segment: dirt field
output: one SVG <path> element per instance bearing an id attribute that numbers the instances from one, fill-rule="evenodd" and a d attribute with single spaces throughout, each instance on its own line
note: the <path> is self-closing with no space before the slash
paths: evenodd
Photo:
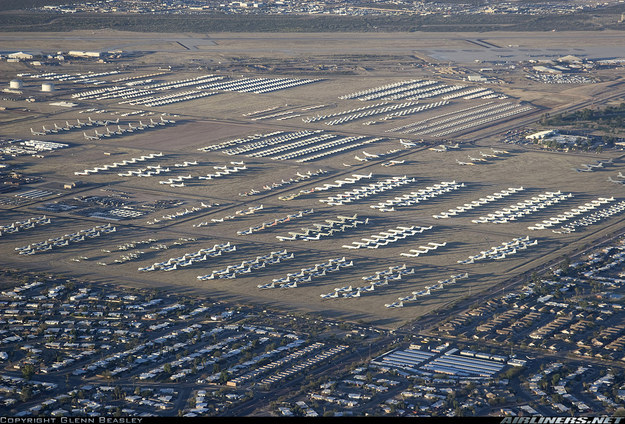
<path id="1" fill-rule="evenodd" d="M 52 100 L 72 101 L 71 94 L 94 88 L 59 82 L 56 93 L 46 98 L 37 93 L 42 81 L 24 78 L 25 92 L 38 96 L 37 103 L 0 101 L 4 107 L 0 135 L 5 138 L 38 139 L 68 143 L 70 147 L 43 154 L 43 158 L 23 156 L 5 161 L 15 171 L 44 180 L 23 190 L 80 180 L 81 186 L 16 206 L 0 205 L 1 225 L 45 214 L 52 218 L 52 224 L 0 237 L 0 264 L 24 269 L 51 272 L 93 280 L 134 285 L 317 312 L 394 327 L 538 267 L 623 228 L 620 216 L 564 236 L 547 230 L 529 231 L 527 227 L 601 196 L 623 199 L 623 187 L 606 181 L 624 169 L 621 151 L 594 153 L 557 153 L 497 143 L 507 129 L 529 124 L 547 111 L 567 109 L 618 95 L 623 89 L 607 71 L 601 84 L 560 86 L 532 83 L 515 72 L 507 84 L 483 86 L 510 96 L 506 99 L 454 99 L 447 106 L 365 127 L 360 119 L 341 126 L 302 122 L 303 117 L 341 112 L 365 106 L 368 102 L 338 99 L 342 95 L 409 79 L 429 79 L 476 88 L 481 85 L 432 73 L 436 62 L 389 76 L 388 61 L 376 68 L 374 59 L 363 58 L 371 66 L 352 76 L 318 72 L 319 82 L 265 94 L 223 92 L 215 96 L 159 107 L 119 105 L 117 99 L 80 101 L 75 109 L 49 105 Z M 360 54 L 400 55 L 405 58 L 427 56 L 430 48 L 461 49 L 480 34 L 368 34 L 357 42 L 353 35 L 220 34 L 200 37 L 177 34 L 166 35 L 162 42 L 152 35 L 106 32 L 91 34 L 24 34 L 18 41 L 13 34 L 0 34 L 0 50 L 107 49 L 120 48 L 140 55 L 124 63 L 123 77 L 156 72 L 160 63 L 232 63 L 232 57 L 258 55 L 315 60 L 315 56 Z M 344 136 L 380 137 L 382 141 L 306 163 L 198 151 L 203 147 L 256 134 L 318 129 Z M 15 248 L 109 222 L 99 217 L 40 209 L 53 202 L 70 203 L 75 196 L 111 196 L 120 201 L 120 191 L 134 207 L 161 200 L 180 200 L 179 206 L 150 212 L 134 219 L 115 221 L 116 233 L 37 255 L 17 255 Z M 533 111 L 441 138 L 386 132 L 392 128 L 490 103 L 532 101 Z M 159 119 L 161 113 L 179 122 L 174 126 L 94 141 L 85 140 L 82 130 L 36 137 L 29 130 L 78 120 L 120 118 L 119 126 Z M 586 48 L 614 43 L 614 34 L 505 34 L 489 33 L 485 40 L 496 45 L 517 44 L 524 48 L 566 49 L 563 41 L 567 35 Z M 560 191 L 575 197 L 509 224 L 474 224 L 471 220 L 547 191 Z M 340 287 L 365 285 L 361 278 L 403 263 L 416 272 L 360 298 L 323 300 L 319 296 Z M 258 290 L 257 286 L 329 259 L 343 257 L 354 262 L 354 267 L 320 277 L 293 289 Z M 355 215 L 370 222 L 338 236 L 314 241 L 280 241 L 275 237 L 312 227 L 340 215 Z M 393 212 L 382 212 L 369 206 L 443 181 L 463 182 L 467 187 Z M 330 206 L 318 200 L 392 176 L 414 177 L 417 182 L 342 206 Z M 295 258 L 233 279 L 200 281 L 195 277 L 283 249 L 293 252 Z M 142 267 L 226 242 L 235 244 L 238 251 L 170 272 L 137 272 Z M 123 168 L 127 171 L 157 165 L 174 169 L 171 173 L 146 178 L 117 175 L 122 169 L 78 177 L 75 172 L 159 151 L 164 156 Z M 463 265 L 456 262 L 521 235 L 538 239 L 538 245 L 503 260 Z M 351 250 L 341 247 L 393 228 L 412 225 L 433 226 L 432 230 L 381 248 Z M 509 187 L 522 187 L 524 191 L 445 221 L 431 216 Z M 383 306 L 454 274 L 467 272 L 470 277 L 396 310 Z M 203 176 L 233 161 L 246 163 L 248 170 L 219 179 L 189 181 L 184 187 L 172 187 L 158 182 L 183 175 Z M 357 183 L 284 201 L 278 197 L 358 174 L 374 175 Z M 237 236 L 237 232 L 312 207 L 314 213 L 251 235 Z M 322 169 L 328 173 L 246 198 L 239 194 Z M 69 73 L 110 70 L 121 64 L 75 63 L 58 68 L 46 67 L 45 71 Z M 5 86 L 20 72 L 35 72 L 29 65 L 0 62 L 1 84 Z M 128 251 L 115 251 L 118 245 L 151 238 L 170 247 L 163 251 L 140 245 Z M 447 246 L 417 258 L 399 256 L 426 243 L 445 241 Z M 147 224 L 166 215 L 200 206 L 202 202 L 220 205 L 181 218 Z M 181 80 L 211 73 L 204 70 L 182 69 L 158 78 L 162 81 Z M 290 111 L 301 116 L 283 120 L 272 118 L 253 121 L 251 113 L 271 109 L 274 113 Z M 593 172 L 574 172 L 582 164 L 613 158 L 613 163 Z M 492 152 L 492 148 L 508 151 L 473 166 L 457 164 Z M 461 143 L 460 149 L 439 153 L 427 148 L 444 141 Z M 115 263 L 123 254 L 142 251 L 139 259 L 120 264 Z M 238 216 L 235 212 L 263 204 L 263 209 L 252 215 Z M 382 155 L 394 149 L 395 153 L 362 163 L 363 152 Z M 120 116 L 139 109 L 152 111 L 151 115 Z M 284 77 L 280 74 L 249 73 L 244 77 Z M 198 165 L 177 169 L 173 165 L 196 160 Z M 399 139 L 421 142 L 418 147 L 408 148 Z M 107 109 L 106 113 L 77 113 L 91 108 Z M 391 159 L 404 162 L 388 168 L 381 165 Z M 225 66 L 218 73 L 240 79 Z M 15 199 L 15 193 L 4 193 L 0 199 Z M 111 84 L 119 75 L 100 78 Z M 195 240 L 173 245 L 180 238 Z M 210 220 L 236 216 L 220 223 Z"/>

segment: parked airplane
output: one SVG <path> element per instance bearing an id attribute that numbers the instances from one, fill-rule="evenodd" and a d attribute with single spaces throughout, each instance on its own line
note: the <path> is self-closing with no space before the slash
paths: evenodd
<path id="1" fill-rule="evenodd" d="M 87 132 L 83 132 L 84 137 L 86 140 L 93 141 L 98 140 L 101 138 L 96 135 L 97 136 L 90 136 L 85 133 Z"/>
<path id="2" fill-rule="evenodd" d="M 497 158 L 498 156 L 494 154 L 490 154 L 484 153 L 480 151 L 480 155 L 483 157 L 488 158 Z"/>
<path id="3" fill-rule="evenodd" d="M 472 162 L 464 162 L 457 160 L 455 161 L 460 165 L 476 165 Z"/>

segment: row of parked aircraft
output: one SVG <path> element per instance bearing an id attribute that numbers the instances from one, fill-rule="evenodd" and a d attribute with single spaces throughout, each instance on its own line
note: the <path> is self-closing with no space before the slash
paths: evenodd
<path id="1" fill-rule="evenodd" d="M 338 195 L 318 200 L 321 202 L 330 205 L 338 206 L 356 201 L 377 194 L 387 191 L 396 189 L 405 185 L 416 182 L 416 178 L 409 178 L 405 176 L 400 177 L 396 176 L 348 191 Z"/>
<path id="2" fill-rule="evenodd" d="M 146 222 L 148 225 L 152 225 L 158 223 L 162 221 L 170 220 L 174 220 L 184 216 L 187 216 L 196 213 L 205 209 L 220 205 L 218 203 L 208 204 L 201 202 L 199 207 L 193 207 L 190 209 L 187 208 L 183 211 L 178 211 L 172 214 L 163 215 L 160 219 L 155 218 Z"/>
<path id="3" fill-rule="evenodd" d="M 357 219 L 357 213 L 351 217 L 337 215 L 337 220 L 326 220 L 327 224 L 313 224 L 315 228 L 302 228 L 303 232 L 289 232 L 290 236 L 276 236 L 277 240 L 284 241 L 302 240 L 307 241 L 318 240 L 322 237 L 329 237 L 337 233 L 346 231 L 348 229 L 355 228 L 359 225 L 367 225 L 369 221 L 368 217 L 363 221 Z"/>
<path id="4" fill-rule="evenodd" d="M 548 191 L 544 193 L 525 200 L 488 214 L 471 221 L 474 223 L 493 223 L 497 224 L 510 222 L 526 216 L 545 208 L 573 197 L 573 193 L 562 194 L 561 191 L 553 192 Z"/>
<path id="5" fill-rule="evenodd" d="M 287 288 L 297 288 L 300 283 L 309 282 L 314 278 L 324 276 L 328 273 L 338 272 L 342 269 L 352 267 L 353 265 L 353 261 L 346 262 L 345 256 L 341 258 L 333 258 L 323 263 L 317 264 L 311 267 L 303 268 L 298 272 L 294 273 L 288 273 L 286 277 L 275 279 L 274 278 L 270 284 L 263 284 L 256 286 L 260 289 Z"/>
<path id="6" fill-rule="evenodd" d="M 94 130 L 94 135 L 89 135 L 83 131 L 83 135 L 86 140 L 93 141 L 99 140 L 103 138 L 109 138 L 139 131 L 171 125 L 175 125 L 176 121 L 165 119 L 161 116 L 159 121 L 155 121 L 150 117 L 150 123 L 144 124 L 140 120 L 137 126 L 133 126 L 130 122 L 127 127 L 123 127 L 117 124 L 117 131 L 111 131 L 109 127 L 105 126 L 106 132 L 100 133 L 96 130 Z M 105 121 L 108 122 L 118 124 L 119 118 L 115 121 Z"/>
<path id="7" fill-rule="evenodd" d="M 595 162 L 597 163 L 591 164 L 581 164 L 580 167 L 582 168 L 572 168 L 577 172 L 593 172 L 595 169 L 602 168 L 604 164 L 612 164 L 613 162 L 613 158 L 609 158 L 611 159 L 603 161 L 599 160 Z"/>
<path id="8" fill-rule="evenodd" d="M 383 305 L 387 308 L 400 308 L 404 306 L 404 302 L 413 302 L 417 301 L 422 297 L 431 295 L 432 291 L 440 290 L 451 285 L 456 284 L 457 280 L 469 278 L 468 272 L 463 274 L 451 275 L 449 279 L 444 280 L 440 280 L 435 284 L 427 286 L 422 290 L 417 291 L 413 291 L 410 296 L 399 297 L 397 301 L 389 304 Z"/>
<path id="9" fill-rule="evenodd" d="M 394 229 L 389 229 L 376 235 L 368 236 L 371 238 L 364 238 L 360 241 L 352 242 L 352 245 L 343 245 L 342 248 L 353 249 L 367 248 L 376 249 L 382 246 L 386 246 L 387 245 L 421 233 L 432 228 L 432 226 L 427 227 L 411 226 L 409 227 L 399 226 Z"/>
<path id="10" fill-rule="evenodd" d="M 184 180 L 210 180 L 241 172 L 248 169 L 246 165 L 242 162 L 231 162 L 229 163 L 235 166 L 229 168 L 228 165 L 222 166 L 213 166 L 213 168 L 218 170 L 214 173 L 210 173 L 203 176 L 194 176 L 190 174 L 171 178 L 159 181 L 159 184 L 168 185 L 171 187 L 184 187 L 185 185 Z"/>
<path id="11" fill-rule="evenodd" d="M 30 255 L 66 246 L 70 244 L 79 243 L 89 239 L 97 238 L 105 234 L 111 233 L 116 231 L 116 227 L 114 227 L 110 224 L 95 226 L 88 229 L 80 230 L 74 233 L 66 234 L 62 236 L 45 240 L 41 242 L 33 243 L 26 246 L 14 248 L 21 255 Z"/>
<path id="12" fill-rule="evenodd" d="M 377 209 L 383 212 L 390 212 L 395 211 L 395 207 L 411 206 L 426 200 L 434 198 L 442 194 L 457 190 L 465 187 L 465 183 L 456 183 L 456 181 L 449 182 L 443 182 L 429 186 L 424 189 L 420 189 L 416 191 L 381 202 L 376 205 L 370 205 L 370 208 Z"/>
<path id="13" fill-rule="evenodd" d="M 209 180 L 218 178 L 244 171 L 248 169 L 244 162 L 230 162 L 231 168 L 227 165 L 221 166 L 213 166 L 214 169 L 218 171 L 214 172 L 216 173 L 208 174 L 205 176 L 199 176 L 198 179 L 203 180 Z"/>
<path id="14" fill-rule="evenodd" d="M 504 242 L 498 246 L 494 246 L 485 251 L 481 251 L 479 254 L 470 256 L 465 260 L 459 260 L 458 263 L 463 264 L 471 264 L 477 261 L 484 260 L 500 260 L 517 253 L 530 247 L 538 244 L 537 239 L 530 240 L 529 236 L 517 237 L 508 242 Z"/>
<path id="15" fill-rule="evenodd" d="M 8 225 L 0 225 L 0 236 L 14 233 L 50 224 L 51 220 L 44 215 L 43 216 L 35 217 L 30 218 L 24 221 L 17 221 L 12 223 Z"/>
<path id="16" fill-rule="evenodd" d="M 303 189 L 296 193 L 294 193 L 284 196 L 280 196 L 278 199 L 288 201 L 305 195 L 322 191 L 327 191 L 335 188 L 339 188 L 345 185 L 349 185 L 354 184 L 362 179 L 371 179 L 373 175 L 372 172 L 368 174 L 354 174 L 350 177 L 345 178 L 341 180 L 336 180 L 332 183 L 327 183 L 321 186 L 317 186 L 313 188 L 309 189 Z"/>
<path id="17" fill-rule="evenodd" d="M 228 155 L 237 155 L 246 154 L 253 157 L 266 157 L 280 153 L 310 144 L 314 144 L 326 140 L 336 138 L 336 135 L 326 133 L 321 130 L 302 130 L 294 132 L 277 131 L 266 134 L 257 134 L 248 137 L 231 140 L 199 149 L 203 151 L 219 150 Z"/>
<path id="18" fill-rule="evenodd" d="M 434 122 L 430 125 L 430 128 L 416 133 L 422 136 L 427 135 L 431 137 L 445 137 L 451 134 L 485 124 L 489 122 L 501 120 L 514 115 L 527 112 L 533 110 L 533 106 L 526 106 L 519 104 L 513 104 L 505 103 L 500 105 L 496 105 L 494 110 L 487 111 L 484 109 L 492 109 L 488 107 L 474 112 L 478 114 L 471 113 L 469 117 L 458 119 L 459 115 Z M 442 121 L 446 121 L 446 123 L 441 125 Z M 407 131 L 411 133 L 416 131 Z"/>
<path id="19" fill-rule="evenodd" d="M 230 244 L 230 242 L 223 244 L 216 244 L 210 248 L 204 248 L 192 253 L 185 253 L 182 257 L 172 258 L 162 262 L 157 262 L 149 266 L 143 267 L 139 267 L 138 271 L 146 272 L 162 270 L 163 271 L 170 271 L 175 270 L 179 267 L 186 267 L 197 263 L 206 261 L 210 258 L 220 256 L 224 253 L 232 252 L 236 252 L 236 246 Z"/>
<path id="20" fill-rule="evenodd" d="M 357 155 L 353 156 L 355 157 L 353 158 L 359 162 L 368 162 L 375 159 L 380 159 L 386 156 L 396 153 L 400 151 L 400 149 L 392 149 L 384 153 L 375 154 L 371 154 L 363 150 L 361 153 L 361 155 L 365 156 L 361 158 Z M 346 166 L 350 166 L 352 165 L 347 165 L 343 164 Z"/>
<path id="21" fill-rule="evenodd" d="M 117 124 L 119 121 L 119 117 L 116 121 L 108 120 L 101 121 L 103 120 L 93 121 L 90 116 L 86 122 L 81 122 L 78 118 L 76 124 L 71 124 L 66 119 L 65 123 L 65 127 L 61 127 L 54 123 L 54 127 L 49 129 L 42 125 L 42 131 L 36 131 L 30 128 L 32 135 L 42 136 L 51 134 L 55 134 L 61 132 L 67 132 L 71 131 L 75 129 L 80 129 L 86 127 L 101 126 L 105 126 L 109 124 Z"/>
<path id="22" fill-rule="evenodd" d="M 608 181 L 617 184 L 621 184 L 621 185 L 625 184 L 625 176 L 622 172 L 618 171 L 620 172 L 617 174 L 617 178 L 619 179 L 614 179 L 610 176 L 609 178 L 608 176 Z"/>
<path id="23" fill-rule="evenodd" d="M 264 268 L 269 265 L 277 264 L 286 260 L 293 259 L 294 254 L 289 252 L 285 249 L 261 256 L 257 256 L 255 259 L 242 261 L 240 265 L 229 265 L 225 268 L 220 270 L 215 270 L 206 275 L 198 276 L 197 279 L 203 281 L 217 278 L 220 279 L 233 279 L 240 275 L 250 273 L 256 270 Z"/>
<path id="24" fill-rule="evenodd" d="M 161 164 L 152 165 L 145 168 L 141 168 L 120 173 L 118 173 L 118 176 L 127 176 L 148 177 L 176 171 L 175 167 L 176 168 L 181 168 L 198 165 L 200 164 L 196 161 L 185 161 L 182 163 L 177 163 L 170 167 L 170 166 L 163 167 Z"/>
<path id="25" fill-rule="evenodd" d="M 284 131 L 274 131 L 270 133 L 262 134 L 255 134 L 242 138 L 232 139 L 216 144 L 209 145 L 204 147 L 198 148 L 199 151 L 208 152 L 232 148 L 238 145 L 242 145 L 243 147 L 249 143 L 257 144 L 257 146 L 263 146 L 283 143 L 293 138 L 298 138 L 304 135 L 312 134 L 313 132 L 308 130 L 304 130 L 296 133 Z M 233 155 L 247 152 L 247 150 L 241 151 L 235 150 L 233 151 L 224 151 L 225 154 Z"/>
<path id="26" fill-rule="evenodd" d="M 614 215 L 622 213 L 625 209 L 625 201 L 621 201 L 611 206 L 600 210 L 599 210 L 587 216 L 563 226 L 556 230 L 557 229 L 551 230 L 555 233 L 568 233 L 576 231 L 576 228 L 588 226 L 608 218 Z"/>
<path id="27" fill-rule="evenodd" d="M 254 214 L 264 208 L 262 204 L 258 206 L 252 206 L 242 210 L 235 211 L 234 215 L 228 215 L 221 218 L 212 218 L 210 222 L 206 221 L 198 224 L 194 224 L 193 227 L 202 227 L 210 225 L 214 223 L 219 223 L 230 220 L 234 220 L 238 217 L 250 215 Z"/>
<path id="28" fill-rule="evenodd" d="M 433 218 L 438 219 L 444 219 L 452 217 L 464 212 L 487 204 L 504 198 L 516 193 L 524 190 L 524 187 L 513 188 L 515 187 L 510 187 L 510 188 L 496 192 L 491 195 L 486 196 L 470 202 L 458 207 L 450 209 L 448 211 L 433 215 Z"/>
<path id="29" fill-rule="evenodd" d="M 350 121 L 394 111 L 400 109 L 411 107 L 417 105 L 417 102 L 410 101 L 402 103 L 389 105 L 389 102 L 386 101 L 378 103 L 372 104 L 358 108 L 350 109 L 328 114 L 321 115 L 319 114 L 315 116 L 302 118 L 302 122 L 309 123 L 324 121 L 326 125 L 339 125 Z M 326 120 L 331 119 L 330 122 Z"/>
<path id="30" fill-rule="evenodd" d="M 436 147 L 429 148 L 429 150 L 431 150 L 437 152 L 445 152 L 451 150 L 459 149 L 460 147 L 459 143 L 454 144 L 456 145 L 447 145 L 441 144 Z"/>
<path id="31" fill-rule="evenodd" d="M 614 197 L 608 198 L 600 197 L 597 199 L 586 203 L 561 214 L 550 218 L 539 223 L 534 224 L 528 227 L 529 230 L 540 230 L 549 228 L 595 209 L 603 204 L 611 202 L 615 200 Z"/>
<path id="32" fill-rule="evenodd" d="M 285 217 L 281 218 L 277 218 L 271 221 L 264 222 L 256 226 L 249 227 L 249 229 L 237 231 L 237 235 L 247 235 L 262 231 L 269 228 L 276 226 L 280 224 L 288 222 L 294 219 L 300 218 L 307 215 L 314 213 L 314 209 L 305 209 L 293 214 L 289 214 Z"/>
<path id="33" fill-rule="evenodd" d="M 155 158 L 164 156 L 162 152 L 157 153 L 151 153 L 147 155 L 143 155 L 139 157 L 134 157 L 128 160 L 123 160 L 120 162 L 115 162 L 109 166 L 108 164 L 100 166 L 95 167 L 92 169 L 86 169 L 82 171 L 78 171 L 74 172 L 75 175 L 79 175 L 84 176 L 101 172 L 120 167 L 124 167 L 138 162 L 142 162 L 150 160 Z"/>
<path id="34" fill-rule="evenodd" d="M 405 80 L 403 81 L 395 82 L 388 84 L 340 96 L 339 99 L 345 100 L 349 99 L 370 100 L 389 95 L 395 94 L 401 91 L 405 91 L 419 89 L 426 86 L 437 85 L 438 81 L 426 80 Z"/>
<path id="35" fill-rule="evenodd" d="M 462 165 L 467 165 L 472 166 L 478 163 L 487 162 L 487 159 L 498 158 L 500 154 L 506 154 L 510 152 L 502 150 L 491 149 L 493 153 L 491 154 L 482 152 L 482 151 L 479 152 L 481 157 L 473 157 L 468 154 L 469 162 L 456 159 L 457 164 Z"/>
<path id="36" fill-rule="evenodd" d="M 282 182 L 269 184 L 263 186 L 262 190 L 257 190 L 251 189 L 249 192 L 239 193 L 239 196 L 245 197 L 260 194 L 264 192 L 268 192 L 278 188 L 284 187 L 284 186 L 301 182 L 327 173 L 327 171 L 320 169 L 314 172 L 308 171 L 302 175 L 298 170 L 295 178 L 290 178 L 286 182 L 283 178 L 281 181 Z"/>
<path id="37" fill-rule="evenodd" d="M 401 256 L 412 257 L 417 257 L 438 249 L 440 247 L 445 247 L 448 242 L 437 243 L 439 242 L 430 242 L 425 245 L 419 246 L 418 249 L 410 249 L 408 253 L 400 253 Z"/>
<path id="38" fill-rule="evenodd" d="M 319 295 L 323 299 L 339 298 L 340 295 L 344 298 L 357 298 L 375 291 L 376 287 L 380 287 L 389 285 L 389 282 L 401 280 L 402 276 L 414 274 L 414 268 L 407 269 L 405 264 L 398 266 L 390 266 L 388 270 L 379 271 L 372 275 L 363 277 L 361 278 L 367 282 L 367 285 L 354 288 L 352 285 L 333 289 L 335 290 L 330 293 Z"/>

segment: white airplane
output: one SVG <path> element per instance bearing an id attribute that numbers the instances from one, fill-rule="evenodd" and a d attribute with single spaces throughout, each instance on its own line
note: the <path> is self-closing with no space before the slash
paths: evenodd
<path id="1" fill-rule="evenodd" d="M 468 157 L 471 161 L 476 162 L 484 162 L 487 161 L 483 158 L 475 158 L 469 155 L 468 156 Z"/>
<path id="2" fill-rule="evenodd" d="M 460 165 L 476 165 L 472 162 L 464 162 L 457 160 L 455 161 Z"/>
<path id="3" fill-rule="evenodd" d="M 491 151 L 492 150 L 494 154 L 508 154 L 509 152 L 505 150 L 500 150 L 492 149 L 491 147 Z"/>
<path id="4" fill-rule="evenodd" d="M 608 181 L 614 183 L 621 184 L 625 184 L 625 181 L 617 180 L 612 179 L 612 177 L 608 177 Z"/>
<path id="5" fill-rule="evenodd" d="M 370 154 L 365 151 L 361 152 L 367 157 L 372 158 L 378 158 L 381 156 L 374 154 Z"/>
<path id="6" fill-rule="evenodd" d="M 442 144 L 439 148 L 435 147 L 429 148 L 429 150 L 437 152 L 446 152 L 447 150 L 448 149 L 444 146 Z"/>
<path id="7" fill-rule="evenodd" d="M 494 154 L 490 154 L 484 153 L 481 151 L 479 152 L 482 157 L 489 158 L 497 158 L 498 156 Z"/>
<path id="8" fill-rule="evenodd" d="M 625 175 L 622 174 L 622 172 L 619 172 L 617 176 L 619 178 L 625 179 Z"/>
<path id="9" fill-rule="evenodd" d="M 90 136 L 85 133 L 87 132 L 83 132 L 84 137 L 86 140 L 90 140 L 90 141 L 94 140 L 98 140 L 101 138 L 96 135 L 94 136 Z"/>
<path id="10" fill-rule="evenodd" d="M 345 292 L 351 292 L 352 290 L 352 285 L 343 287 L 340 288 L 336 288 L 334 289 L 336 293 Z"/>
<path id="11" fill-rule="evenodd" d="M 35 135 L 40 136 L 47 135 L 47 132 L 43 131 L 39 132 L 40 131 L 34 131 L 32 127 L 30 128 L 32 135 Z"/>
<path id="12" fill-rule="evenodd" d="M 397 302 L 394 302 L 390 304 L 385 304 L 384 306 L 387 308 L 399 308 L 403 307 L 403 302 L 401 301 Z"/>
<path id="13" fill-rule="evenodd" d="M 416 143 L 405 141 L 407 140 L 400 139 L 400 143 L 405 147 L 417 147 L 417 145 Z"/>

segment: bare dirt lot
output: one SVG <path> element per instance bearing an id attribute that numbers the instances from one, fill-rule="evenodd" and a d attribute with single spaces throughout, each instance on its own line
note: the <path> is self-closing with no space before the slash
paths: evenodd
<path id="1" fill-rule="evenodd" d="M 442 63 L 424 63 L 412 55 L 425 56 L 435 47 L 460 49 L 479 34 L 367 34 L 364 40 L 351 35 L 220 34 L 203 36 L 172 34 L 157 42 L 155 35 L 106 32 L 91 34 L 26 34 L 18 41 L 14 35 L 0 34 L 0 50 L 17 49 L 63 50 L 69 47 L 103 50 L 121 48 L 137 56 L 118 63 L 75 62 L 40 70 L 68 74 L 119 69 L 120 74 L 98 77 L 105 83 L 97 87 L 58 81 L 56 92 L 46 97 L 39 92 L 41 80 L 23 76 L 25 94 L 38 98 L 33 104 L 22 100 L 0 102 L 7 110 L 0 129 L 2 138 L 37 139 L 67 143 L 68 148 L 6 159 L 11 170 L 43 179 L 15 193 L 0 194 L 0 199 L 16 199 L 18 193 L 59 183 L 80 182 L 74 190 L 61 189 L 40 198 L 21 197 L 23 205 L 0 204 L 2 225 L 45 214 L 51 218 L 52 224 L 0 237 L 1 265 L 57 273 L 96 281 L 121 283 L 317 312 L 394 327 L 458 300 L 486 290 L 572 252 L 622 228 L 620 215 L 564 236 L 547 230 L 530 231 L 527 227 L 602 196 L 623 200 L 623 187 L 606 181 L 624 168 L 621 151 L 559 153 L 497 143 L 508 129 L 528 125 L 553 108 L 564 110 L 620 96 L 623 89 L 612 74 L 605 72 L 605 81 L 591 85 L 543 85 L 523 79 L 522 71 L 510 74 L 505 85 L 463 82 L 462 75 L 433 73 Z M 122 98 L 73 100 L 72 94 L 118 85 L 114 78 L 147 75 L 169 61 L 175 68 L 156 82 L 181 81 L 212 73 L 232 78 L 284 78 L 282 73 L 228 72 L 232 57 L 258 55 L 315 61 L 315 55 L 363 55 L 364 66 L 355 76 L 318 71 L 318 82 L 264 94 L 224 91 L 210 97 L 154 107 L 119 104 Z M 448 105 L 364 126 L 365 118 L 331 126 L 321 122 L 305 123 L 302 118 L 348 112 L 374 103 L 339 96 L 412 79 L 489 88 L 508 98 L 451 99 Z M 199 151 L 204 147 L 263 133 L 323 130 L 341 137 L 378 137 L 375 142 L 306 162 Z M 431 122 L 475 108 L 508 103 L 525 105 L 532 100 L 530 112 L 479 124 L 440 137 L 387 131 L 420 121 Z M 571 192 L 574 197 L 508 224 L 476 224 L 471 221 L 547 191 Z M 110 130 L 158 121 L 161 115 L 178 123 L 93 141 L 84 137 L 105 129 L 92 127 L 40 136 L 32 135 L 30 130 L 88 120 L 121 119 Z M 323 300 L 320 295 L 340 287 L 365 285 L 361 278 L 403 263 L 416 272 L 359 298 Z M 259 290 L 257 286 L 334 258 L 344 257 L 355 265 L 288 289 Z M 110 222 L 118 232 L 34 255 L 17 255 L 16 248 Z M 354 213 L 368 224 L 316 241 L 282 241 L 275 238 Z M 444 181 L 464 182 L 465 188 L 389 212 L 382 212 L 370 206 Z M 140 272 L 136 269 L 226 242 L 237 246 L 237 251 L 172 271 Z M 294 258 L 231 279 L 197 280 L 198 276 L 284 249 L 294 253 Z M 394 176 L 407 176 L 417 181 L 337 207 L 319 200 Z M 434 226 L 431 230 L 377 249 L 348 249 L 341 247 L 399 226 Z M 457 262 L 514 238 L 528 235 L 539 244 L 506 259 L 463 264 Z M 449 219 L 433 219 L 433 215 L 508 188 L 523 186 L 521 192 Z M 467 272 L 469 277 L 401 308 L 385 308 L 387 304 L 453 275 Z M 529 49 L 545 46 L 567 53 L 562 34 L 514 34 L 517 45 Z M 422 64 L 393 74 L 387 66 L 375 68 L 376 61 L 364 54 L 398 55 Z M 372 178 L 326 191 L 317 191 L 286 201 L 279 197 L 350 177 L 372 173 Z M 151 153 L 164 153 L 151 160 L 87 175 L 75 173 Z M 570 34 L 566 34 L 588 50 L 613 41 L 613 34 Z M 240 231 L 310 208 L 315 212 L 249 235 L 236 235 Z M 20 73 L 40 73 L 28 63 L 0 63 L 3 86 Z M 197 179 L 234 163 L 245 162 L 246 170 L 215 179 Z M 431 242 L 448 244 L 419 258 L 399 255 Z M 113 209 L 140 211 L 140 216 L 114 221 L 97 213 Z M 158 165 L 171 171 L 149 177 L 118 174 Z M 581 164 L 612 159 L 612 163 L 592 172 L 574 172 Z M 488 33 L 489 43 L 512 45 L 510 34 Z M 122 251 L 117 246 L 151 238 L 159 241 Z M 225 62 L 219 72 L 193 68 L 188 64 L 218 65 L 221 57 Z M 437 152 L 428 149 L 440 143 L 460 144 L 460 149 Z M 85 202 L 94 196 L 116 200 L 117 206 Z M 326 173 L 294 183 L 288 180 L 322 169 Z M 78 106 L 70 108 L 49 105 L 57 100 L 76 101 Z M 183 187 L 161 182 L 189 175 Z M 419 105 L 442 100 L 442 94 L 417 100 Z M 139 255 L 134 260 L 115 262 L 131 251 Z M 168 208 L 153 207 L 164 200 L 179 202 Z M 191 50 L 178 49 L 171 40 L 178 40 Z M 247 215 L 242 212 L 262 205 L 263 209 Z M 61 203 L 77 207 L 64 211 L 57 208 Z M 253 189 L 261 192 L 253 196 L 239 195 Z M 158 242 L 167 245 L 167 249 L 150 248 Z M 404 100 L 380 100 L 391 106 Z M 159 93 L 192 90 L 192 86 Z M 203 204 L 214 206 L 189 213 Z M 456 63 L 465 75 L 471 71 Z M 198 164 L 175 167 L 187 161 Z M 180 212 L 176 219 L 162 218 Z M 289 78 L 313 78 L 291 74 Z M 274 182 L 279 188 L 267 190 Z"/>

